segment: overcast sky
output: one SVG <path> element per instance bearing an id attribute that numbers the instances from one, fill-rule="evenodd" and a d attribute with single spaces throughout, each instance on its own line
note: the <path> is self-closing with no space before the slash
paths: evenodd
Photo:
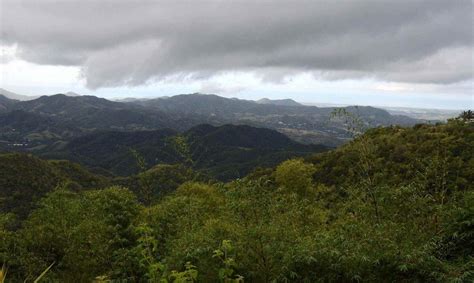
<path id="1" fill-rule="evenodd" d="M 192 1 L 50 0 L 0 0 L 0 87 L 19 93 L 35 95 L 70 91 L 107 97 L 133 96 L 137 97 L 170 95 L 195 92 L 212 93 L 224 96 L 255 99 L 263 97 L 276 98 L 293 98 L 302 102 L 446 108 L 474 108 L 473 91 L 473 1 L 456 0 L 324 1 L 275 0 L 271 1 L 223 0 Z"/>

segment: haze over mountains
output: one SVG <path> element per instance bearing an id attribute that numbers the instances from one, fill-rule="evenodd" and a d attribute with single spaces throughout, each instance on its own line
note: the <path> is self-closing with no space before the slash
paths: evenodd
<path id="1" fill-rule="evenodd" d="M 10 99 L 22 101 L 27 101 L 36 99 L 40 97 L 40 95 L 33 96 L 20 94 L 12 92 L 2 88 L 0 88 L 0 95 Z M 73 97 L 78 96 L 80 96 L 80 94 L 70 91 L 65 93 L 64 94 L 64 95 Z"/>
<path id="2" fill-rule="evenodd" d="M 7 98 L 17 100 L 23 101 L 35 99 L 38 97 L 36 96 L 30 96 L 18 94 L 4 89 L 2 88 L 0 88 L 0 95 L 1 95 Z"/>

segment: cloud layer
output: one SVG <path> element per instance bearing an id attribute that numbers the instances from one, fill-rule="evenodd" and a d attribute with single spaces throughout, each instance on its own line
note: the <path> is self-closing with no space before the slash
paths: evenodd
<path id="1" fill-rule="evenodd" d="M 0 37 L 2 45 L 17 45 L 17 57 L 38 64 L 80 66 L 89 88 L 142 84 L 171 77 L 206 77 L 229 71 L 252 71 L 265 79 L 278 80 L 289 74 L 308 72 L 322 79 L 369 78 L 398 82 L 447 84 L 473 79 L 473 28 L 472 1 L 455 0 L 399 1 L 305 1 L 297 0 L 251 1 L 244 0 L 232 1 L 218 0 L 196 1 L 98 1 L 48 0 L 42 1 L 0 0 Z"/>

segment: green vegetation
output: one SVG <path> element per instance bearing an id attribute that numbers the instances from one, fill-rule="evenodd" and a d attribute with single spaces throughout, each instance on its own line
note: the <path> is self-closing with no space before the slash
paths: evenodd
<path id="1" fill-rule="evenodd" d="M 111 184 L 108 179 L 102 176 L 92 174 L 77 164 L 72 163 L 68 161 L 46 161 L 30 155 L 16 153 L 0 154 L 0 212 L 5 213 L 11 212 L 22 219 L 26 217 L 41 197 L 55 188 L 60 187 L 66 188 L 76 191 L 84 189 L 98 189 L 103 188 Z"/>
<path id="2" fill-rule="evenodd" d="M 259 166 L 272 167 L 289 158 L 305 156 L 312 153 L 328 150 L 326 146 L 316 145 L 304 145 L 293 141 L 284 135 L 274 130 L 238 125 L 227 125 L 216 127 L 209 125 L 200 125 L 180 134 L 170 130 L 123 132 L 96 132 L 74 139 L 63 148 L 56 150 L 45 151 L 41 156 L 51 158 L 58 158 L 72 160 L 86 166 L 95 172 L 107 171 L 120 176 L 127 176 L 139 173 L 158 165 L 169 164 L 180 164 L 222 181 L 226 181 L 245 176 Z M 137 158 L 142 159 L 137 164 Z"/>
<path id="3" fill-rule="evenodd" d="M 274 168 L 258 168 L 245 177 L 224 183 L 214 181 L 191 168 L 191 164 L 157 165 L 148 170 L 143 152 L 135 155 L 140 172 L 135 175 L 118 178 L 97 176 L 75 164 L 63 161 L 45 161 L 28 155 L 10 154 L 0 156 L 0 191 L 2 198 L 2 213 L 0 217 L 0 261 L 5 263 L 6 279 L 15 282 L 31 282 L 47 269 L 42 280 L 49 282 L 232 282 L 474 282 L 474 126 L 469 118 L 462 118 L 444 124 L 378 128 L 357 135 L 353 141 L 337 149 L 308 157 L 284 161 Z M 183 156 L 193 156 L 193 162 L 199 162 L 193 150 L 204 151 L 187 139 L 181 137 L 173 139 Z M 202 135 L 207 144 L 219 145 L 214 135 Z"/>
<path id="4" fill-rule="evenodd" d="M 181 132 L 202 124 L 223 125 L 227 124 L 246 125 L 273 129 L 283 132 L 293 139 L 312 144 L 322 144 L 333 147 L 342 144 L 348 137 L 344 125 L 337 121 L 329 120 L 333 108 L 324 108 L 300 105 L 291 100 L 271 101 L 254 101 L 199 94 L 184 95 L 139 101 L 123 102 L 111 101 L 93 96 L 78 96 L 72 97 L 62 94 L 40 97 L 27 101 L 20 101 L 9 99 L 0 94 L 0 151 L 16 151 L 26 150 L 41 154 L 59 151 L 68 143 L 79 137 L 98 131 L 118 131 L 122 132 L 149 131 L 168 129 Z M 424 121 L 398 115 L 391 115 L 387 111 L 371 107 L 345 107 L 347 111 L 359 115 L 372 126 L 386 126 L 394 124 L 409 126 Z M 116 170 L 126 170 L 127 166 L 122 167 L 118 166 Z M 127 162 L 126 156 L 121 156 L 123 162 Z M 124 174 L 133 173 L 129 171 Z"/>

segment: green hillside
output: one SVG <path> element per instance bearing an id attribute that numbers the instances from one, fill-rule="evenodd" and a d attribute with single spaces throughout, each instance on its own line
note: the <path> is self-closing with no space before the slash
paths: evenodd
<path id="1" fill-rule="evenodd" d="M 186 165 L 220 180 L 228 180 L 244 176 L 258 166 L 271 167 L 288 158 L 307 155 L 311 153 L 327 150 L 326 146 L 303 145 L 293 141 L 284 135 L 273 130 L 240 125 L 227 125 L 216 127 L 209 125 L 199 125 L 183 133 L 178 133 L 169 129 L 150 131 L 118 132 L 96 132 L 74 139 L 61 149 L 47 151 L 42 155 L 49 158 L 73 160 L 94 170 L 98 168 L 122 176 L 137 174 L 141 170 L 137 164 L 137 155 L 143 157 L 147 169 L 159 164 L 177 164 L 182 163 Z"/>
<path id="2" fill-rule="evenodd" d="M 51 264 L 45 280 L 55 282 L 121 281 L 126 282 L 472 282 L 474 278 L 474 154 L 474 125 L 468 120 L 452 120 L 447 124 L 415 126 L 411 128 L 391 127 L 371 130 L 341 148 L 302 159 L 287 160 L 272 169 L 257 169 L 246 177 L 225 183 L 211 182 L 185 165 L 158 165 L 137 175 L 109 181 L 122 185 L 98 190 L 77 189 L 106 185 L 107 178 L 93 175 L 73 164 L 62 161 L 45 161 L 31 156 L 15 154 L 2 155 L 0 164 L 2 196 L 11 205 L 3 207 L 0 222 L 0 258 L 8 268 L 7 278 L 14 281 L 35 278 Z M 214 140 L 210 126 L 204 126 L 189 133 L 217 147 L 235 145 L 235 140 Z M 185 142 L 188 136 L 180 136 L 174 145 L 183 158 L 193 153 L 193 146 Z M 14 220 L 14 214 L 21 213 L 14 204 L 20 200 L 33 210 L 25 220 Z M 245 145 L 258 147 L 266 142 L 255 144 L 240 134 Z M 277 148 L 287 146 L 285 140 L 273 144 Z"/>
<path id="3" fill-rule="evenodd" d="M 0 154 L 0 213 L 7 213 L 12 212 L 21 218 L 25 218 L 38 201 L 44 195 L 58 187 L 66 187 L 70 189 L 75 190 L 98 188 L 104 187 L 110 184 L 106 178 L 92 174 L 78 165 L 67 161 L 46 161 L 30 155 L 15 153 L 9 154 Z"/>

